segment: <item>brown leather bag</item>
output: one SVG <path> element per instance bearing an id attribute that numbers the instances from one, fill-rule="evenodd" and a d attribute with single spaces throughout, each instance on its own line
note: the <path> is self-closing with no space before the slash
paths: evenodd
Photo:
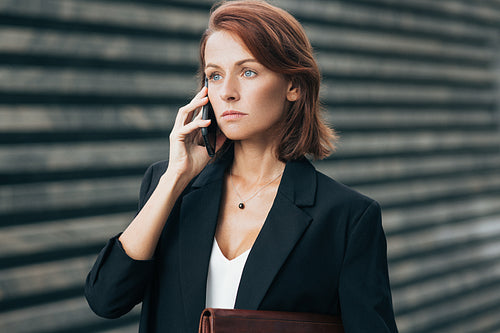
<path id="1" fill-rule="evenodd" d="M 207 308 L 202 313 L 199 328 L 199 333 L 344 333 L 343 327 L 339 317 L 326 315 L 294 312 L 266 311 L 231 309 L 219 309 Z"/>

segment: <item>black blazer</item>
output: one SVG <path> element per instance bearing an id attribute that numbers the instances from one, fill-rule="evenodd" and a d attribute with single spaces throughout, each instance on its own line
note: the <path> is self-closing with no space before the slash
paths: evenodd
<path id="1" fill-rule="evenodd" d="M 243 271 L 235 304 L 235 308 L 341 314 L 346 332 L 397 332 L 392 306 L 387 266 L 385 235 L 382 228 L 380 210 L 378 203 L 354 191 L 318 172 L 308 160 L 301 160 L 287 162 L 274 203 L 249 255 Z M 128 257 L 116 237 L 112 238 L 101 252 L 87 278 L 85 292 L 90 306 L 98 315 L 109 318 L 116 318 L 128 312 L 139 302 L 143 302 L 140 323 L 140 332 L 167 332 L 197 333 L 199 317 L 205 306 L 206 282 L 210 255 L 218 217 L 224 172 L 231 161 L 222 159 L 206 167 L 188 186 L 176 203 L 163 231 L 153 260 L 137 261 Z M 158 162 L 147 170 L 141 186 L 139 209 L 147 201 L 167 166 L 167 162 Z"/>

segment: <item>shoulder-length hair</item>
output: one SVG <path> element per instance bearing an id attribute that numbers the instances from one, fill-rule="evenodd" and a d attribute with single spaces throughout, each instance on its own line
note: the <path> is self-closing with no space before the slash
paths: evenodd
<path id="1" fill-rule="evenodd" d="M 200 73 L 203 73 L 205 65 L 205 49 L 208 38 L 216 31 L 226 31 L 237 35 L 245 44 L 250 52 L 262 65 L 275 72 L 283 75 L 286 79 L 291 81 L 293 86 L 298 88 L 299 96 L 297 100 L 291 103 L 278 130 L 279 142 L 277 153 L 279 160 L 286 161 L 297 159 L 307 155 L 317 159 L 325 158 L 335 150 L 335 142 L 337 137 L 333 129 L 329 128 L 320 115 L 319 93 L 321 77 L 319 69 L 313 55 L 313 50 L 302 26 L 293 16 L 284 10 L 271 5 L 263 1 L 253 0 L 244 0 L 240 1 L 224 1 L 214 5 L 211 11 L 208 28 L 203 35 L 200 42 Z"/>

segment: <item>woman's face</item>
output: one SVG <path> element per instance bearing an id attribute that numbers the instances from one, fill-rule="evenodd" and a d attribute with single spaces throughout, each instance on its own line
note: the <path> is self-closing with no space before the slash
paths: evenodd
<path id="1" fill-rule="evenodd" d="M 224 31 L 219 31 L 212 34 L 207 41 L 205 51 L 205 73 L 209 80 L 209 86 L 208 95 L 216 116 L 218 125 L 227 138 L 234 140 L 268 140 L 272 138 L 277 125 L 281 119 L 288 102 L 296 99 L 296 90 L 283 76 L 268 69 L 256 60 L 239 38 L 235 35 Z"/>

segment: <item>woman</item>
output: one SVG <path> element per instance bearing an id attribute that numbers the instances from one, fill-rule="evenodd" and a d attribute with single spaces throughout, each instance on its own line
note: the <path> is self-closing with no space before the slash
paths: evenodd
<path id="1" fill-rule="evenodd" d="M 139 213 L 122 234 L 111 239 L 102 251 L 87 278 L 86 297 L 93 310 L 103 317 L 115 318 L 129 312 L 137 303 L 142 302 L 140 332 L 196 332 L 201 311 L 206 307 L 215 307 L 341 314 L 346 332 L 396 332 L 387 269 L 385 237 L 381 226 L 380 209 L 377 203 L 317 172 L 305 156 L 323 158 L 333 150 L 334 133 L 320 120 L 318 102 L 320 75 L 308 40 L 300 24 L 287 12 L 260 1 L 236 1 L 221 4 L 212 12 L 208 28 L 201 41 L 201 70 L 209 83 L 185 106 L 180 108 L 170 136 L 169 162 L 157 162 L 147 170 L 140 191 Z M 195 115 L 209 100 L 212 104 L 220 131 L 217 138 L 217 157 L 211 161 L 205 148 L 198 144 L 200 128 L 209 126 L 210 121 Z"/>

